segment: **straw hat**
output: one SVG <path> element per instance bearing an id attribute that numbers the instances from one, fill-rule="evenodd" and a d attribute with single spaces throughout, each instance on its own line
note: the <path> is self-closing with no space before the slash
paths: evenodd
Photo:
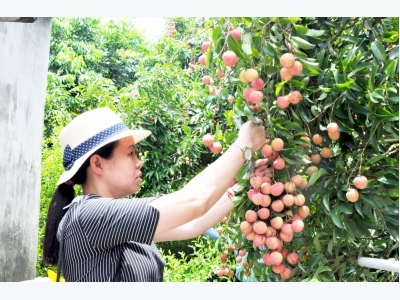
<path id="1" fill-rule="evenodd" d="M 109 143 L 128 136 L 132 136 L 136 145 L 151 134 L 151 131 L 138 129 L 130 130 L 114 112 L 108 108 L 97 108 L 81 114 L 71 121 L 60 133 L 60 141 L 63 154 L 63 160 L 64 172 L 61 176 L 57 184 L 57 186 L 71 179 L 90 155 L 103 146 Z"/>

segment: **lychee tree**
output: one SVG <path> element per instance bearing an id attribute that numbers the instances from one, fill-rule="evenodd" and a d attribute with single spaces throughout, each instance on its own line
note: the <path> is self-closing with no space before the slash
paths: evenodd
<path id="1" fill-rule="evenodd" d="M 219 250 L 227 255 L 221 263 L 222 270 L 228 262 L 241 262 L 241 278 L 252 276 L 261 281 L 398 281 L 398 274 L 360 267 L 357 263 L 359 256 L 398 260 L 399 207 L 398 188 L 398 150 L 399 146 L 398 127 L 398 18 L 211 18 L 208 25 L 210 29 L 199 49 L 196 61 L 203 71 L 199 77 L 215 104 L 224 102 L 221 113 L 225 127 L 215 135 L 224 150 L 234 141 L 241 125 L 248 120 L 262 119 L 267 131 L 267 145 L 253 155 L 253 162 L 244 165 L 237 175 L 235 180 L 245 188 L 235 194 L 235 208 L 219 226 L 223 228 L 218 243 Z M 254 173 L 254 160 L 267 157 L 274 171 L 272 180 Z M 237 254 L 239 250 L 245 250 L 245 258 Z M 197 139 L 202 144 L 203 135 Z"/>

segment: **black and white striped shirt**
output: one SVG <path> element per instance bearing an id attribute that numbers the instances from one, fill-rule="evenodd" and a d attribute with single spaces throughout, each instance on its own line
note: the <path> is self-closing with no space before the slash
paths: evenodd
<path id="1" fill-rule="evenodd" d="M 120 276 L 122 282 L 161 282 L 163 278 L 164 263 L 161 255 L 153 242 L 154 233 L 159 219 L 159 210 L 147 204 L 156 198 L 113 199 L 101 197 L 97 195 L 89 194 L 72 203 L 60 224 L 58 229 L 57 238 L 61 241 L 61 230 L 64 230 L 63 263 L 63 276 L 67 282 L 101 282 L 114 280 L 119 262 L 121 271 Z"/>

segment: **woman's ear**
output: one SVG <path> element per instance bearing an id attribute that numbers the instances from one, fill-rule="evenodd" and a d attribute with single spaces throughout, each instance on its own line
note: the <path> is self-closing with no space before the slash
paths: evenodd
<path id="1" fill-rule="evenodd" d="M 96 174 L 101 175 L 103 171 L 102 166 L 102 160 L 100 156 L 96 154 L 90 158 L 90 167 L 92 171 Z"/>

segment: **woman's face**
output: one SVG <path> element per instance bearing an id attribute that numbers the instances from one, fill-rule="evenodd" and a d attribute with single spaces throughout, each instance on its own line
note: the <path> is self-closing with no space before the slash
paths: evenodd
<path id="1" fill-rule="evenodd" d="M 134 194 L 139 190 L 139 186 L 142 181 L 141 176 L 142 174 L 140 170 L 143 165 L 136 155 L 136 150 L 134 140 L 132 136 L 130 136 L 120 139 L 118 144 L 114 151 L 113 156 L 104 163 L 105 168 L 104 177 L 108 186 L 108 188 L 115 198 L 122 198 Z"/>

